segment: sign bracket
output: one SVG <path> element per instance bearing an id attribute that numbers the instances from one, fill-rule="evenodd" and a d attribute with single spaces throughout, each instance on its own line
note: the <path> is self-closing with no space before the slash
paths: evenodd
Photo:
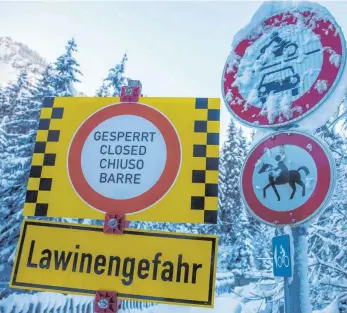
<path id="1" fill-rule="evenodd" d="M 141 91 L 142 87 L 141 82 L 137 80 L 129 80 L 128 82 L 128 86 L 123 86 L 121 90 L 120 98 L 120 102 L 138 102 L 141 95 Z"/>
<path id="2" fill-rule="evenodd" d="M 105 215 L 103 232 L 106 234 L 110 234 L 119 235 L 123 234 L 124 228 L 127 228 L 129 225 L 129 221 L 126 221 L 126 217 L 124 216 L 119 216 L 115 214 L 107 213 Z"/>
<path id="3" fill-rule="evenodd" d="M 118 299 L 118 295 L 116 292 L 104 291 L 97 291 L 96 293 L 94 305 L 94 312 L 97 313 L 117 313 L 118 309 L 122 308 L 121 307 L 121 301 L 122 300 Z"/>

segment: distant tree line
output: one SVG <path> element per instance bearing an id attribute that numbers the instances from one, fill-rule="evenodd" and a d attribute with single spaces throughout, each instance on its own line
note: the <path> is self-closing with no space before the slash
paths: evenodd
<path id="1" fill-rule="evenodd" d="M 24 203 L 27 183 L 42 103 L 44 98 L 53 96 L 70 97 L 77 96 L 78 92 L 74 85 L 79 82 L 82 75 L 79 64 L 74 55 L 77 51 L 77 44 L 73 38 L 67 42 L 64 53 L 52 64 L 47 65 L 36 82 L 29 82 L 26 71 L 21 71 L 15 81 L 0 89 L 0 213 L 0 299 L 11 291 L 1 287 L 9 281 L 22 220 L 22 210 Z M 96 93 L 97 96 L 119 96 L 122 86 L 127 85 L 128 80 L 124 75 L 127 58 L 125 54 L 119 64 L 109 70 L 109 73 Z"/>

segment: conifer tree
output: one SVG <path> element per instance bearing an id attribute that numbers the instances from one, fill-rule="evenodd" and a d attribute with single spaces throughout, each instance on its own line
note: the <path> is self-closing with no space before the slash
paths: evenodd
<path id="1" fill-rule="evenodd" d="M 15 111 L 17 111 L 21 108 L 23 108 L 23 104 L 31 97 L 31 93 L 32 91 L 27 78 L 27 74 L 25 71 L 21 71 L 18 76 L 16 81 L 12 84 L 3 89 L 1 97 L 3 102 L 2 105 L 2 109 L 0 113 L 0 117 L 8 116 L 10 117 L 14 115 Z"/>
<path id="2" fill-rule="evenodd" d="M 74 96 L 76 92 L 73 86 L 74 83 L 80 82 L 77 76 L 82 74 L 79 68 L 80 66 L 72 54 L 77 51 L 77 45 L 73 39 L 69 40 L 65 48 L 65 53 L 59 57 L 54 64 L 55 74 L 52 83 L 52 85 L 55 91 L 55 96 L 59 96 L 64 97 Z"/>
<path id="3" fill-rule="evenodd" d="M 8 86 L 1 97 L 2 104 L 7 110 L 1 110 L 0 140 L 7 142 L 1 152 L 0 203 L 0 282 L 8 282 L 17 244 L 22 218 L 22 213 L 33 150 L 41 105 L 46 96 L 74 96 L 73 83 L 78 82 L 77 74 L 81 74 L 78 68 L 79 66 L 72 54 L 76 51 L 76 43 L 71 39 L 66 47 L 66 53 L 58 58 L 53 67 L 48 65 L 32 90 L 28 83 L 26 73 L 20 73 L 16 82 Z M 0 297 L 8 293 L 10 289 L 0 290 Z"/>
<path id="4" fill-rule="evenodd" d="M 255 244 L 253 245 L 254 249 L 254 263 L 255 267 L 259 270 L 268 271 L 272 271 L 272 259 L 271 255 L 272 247 L 272 238 L 274 235 L 274 230 L 269 226 L 263 223 L 257 222 L 256 230 L 253 236 L 252 234 L 252 239 Z"/>
<path id="5" fill-rule="evenodd" d="M 6 104 L 7 99 L 5 91 L 5 88 L 1 87 L 0 88 L 0 114 L 4 115 L 4 113 L 1 113 L 4 109 L 7 103 Z"/>
<path id="6" fill-rule="evenodd" d="M 2 248 L 0 254 L 0 280 L 9 279 L 12 266 L 22 218 L 22 208 L 25 196 L 26 186 L 36 129 L 35 127 L 37 120 L 33 119 L 31 103 L 32 91 L 27 80 L 27 76 L 25 72 L 21 72 L 15 82 L 6 88 L 7 92 L 6 105 L 10 114 L 3 116 L 0 127 L 0 132 L 5 140 L 5 144 L 2 148 L 1 153 L 0 204 L 0 245 Z"/>
<path id="7" fill-rule="evenodd" d="M 240 185 L 240 176 L 242 167 L 248 152 L 248 144 L 241 128 L 238 131 L 236 138 L 237 144 L 234 151 L 236 157 L 235 161 L 233 189 L 234 187 L 234 197 L 233 206 L 230 211 L 231 215 L 231 230 L 233 239 L 232 244 L 231 258 L 227 269 L 233 270 L 234 274 L 244 275 L 254 267 L 254 250 L 252 236 L 252 230 L 248 214 L 241 198 Z M 236 168 L 239 170 L 236 172 Z M 253 218 L 251 222 L 254 222 Z"/>
<path id="8" fill-rule="evenodd" d="M 109 88 L 110 89 L 104 81 L 100 88 L 96 91 L 96 96 L 99 97 L 106 97 L 111 96 L 110 92 Z"/>
<path id="9" fill-rule="evenodd" d="M 35 85 L 33 92 L 33 100 L 41 103 L 43 98 L 48 97 L 52 97 L 56 94 L 55 90 L 53 86 L 55 75 L 52 64 L 48 64 L 42 73 L 41 77 L 40 77 Z"/>
<path id="10" fill-rule="evenodd" d="M 219 213 L 218 220 L 219 228 L 218 233 L 220 236 L 220 243 L 229 246 L 235 241 L 232 230 L 232 222 L 234 215 L 234 211 L 236 207 L 241 205 L 241 201 L 239 191 L 239 180 L 241 159 L 239 159 L 240 155 L 240 149 L 238 139 L 237 129 L 233 120 L 231 120 L 228 127 L 227 134 L 227 138 L 221 150 L 219 170 Z"/>
<path id="11" fill-rule="evenodd" d="M 346 252 L 347 240 L 347 221 L 346 217 L 347 201 L 347 189 L 346 185 L 347 171 L 347 143 L 345 129 L 335 130 L 328 123 L 316 130 L 316 135 L 322 138 L 328 145 L 330 150 L 333 154 L 335 160 L 337 172 L 337 182 L 334 194 L 332 200 L 318 220 L 310 224 L 309 233 L 309 263 L 313 264 L 309 267 L 309 271 L 311 297 L 313 306 L 320 309 L 333 300 L 339 294 L 340 308 L 344 313 L 347 309 L 347 302 L 343 300 L 347 298 L 347 288 L 345 284 L 347 269 L 347 256 Z"/>
<path id="12" fill-rule="evenodd" d="M 125 70 L 125 63 L 128 59 L 126 54 L 125 53 L 121 61 L 121 62 L 114 67 L 109 70 L 109 72 L 108 76 L 104 79 L 103 83 L 96 93 L 96 96 L 105 97 L 110 96 L 114 97 L 118 97 L 120 96 L 122 87 L 127 85 L 127 83 L 128 79 L 124 76 Z"/>

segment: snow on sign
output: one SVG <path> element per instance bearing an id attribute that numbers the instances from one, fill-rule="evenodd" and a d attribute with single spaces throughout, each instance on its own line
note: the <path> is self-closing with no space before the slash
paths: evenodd
<path id="1" fill-rule="evenodd" d="M 216 223 L 217 219 L 218 164 L 219 152 L 219 99 L 195 98 L 142 98 L 139 103 L 119 102 L 120 98 L 92 98 L 47 98 L 43 104 L 27 190 L 24 215 L 29 216 L 41 216 L 87 218 L 103 219 L 106 212 L 120 215 L 129 214 L 128 220 L 172 222 Z"/>
<path id="2" fill-rule="evenodd" d="M 213 307 L 216 269 L 217 236 L 197 235 L 125 229 L 122 236 L 105 236 L 102 227 L 64 223 L 45 222 L 24 220 L 10 283 L 11 288 L 78 294 L 92 296 L 99 290 L 104 290 L 117 292 L 120 298 L 124 299 L 206 307 Z"/>
<path id="3" fill-rule="evenodd" d="M 277 127 L 292 123 L 310 114 L 326 100 L 335 88 L 343 72 L 346 57 L 345 42 L 342 31 L 328 12 L 311 8 L 293 8 L 265 18 L 263 22 L 254 28 L 238 42 L 229 56 L 223 72 L 222 91 L 226 106 L 236 118 L 247 125 L 257 127 Z"/>
<path id="4" fill-rule="evenodd" d="M 322 143 L 312 136 L 300 131 L 281 131 L 265 137 L 252 148 L 245 162 L 241 178 L 241 187 L 243 199 L 250 212 L 263 222 L 273 226 L 283 227 L 283 225 L 294 224 L 298 225 L 314 217 L 323 209 L 330 198 L 335 185 L 335 165 L 329 149 Z"/>

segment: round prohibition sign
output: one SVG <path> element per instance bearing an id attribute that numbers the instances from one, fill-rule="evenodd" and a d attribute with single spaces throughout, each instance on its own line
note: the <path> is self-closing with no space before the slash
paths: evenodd
<path id="1" fill-rule="evenodd" d="M 120 103 L 105 107 L 94 113 L 83 122 L 72 139 L 68 153 L 67 165 L 70 181 L 74 189 L 81 199 L 93 208 L 103 212 L 121 215 L 138 212 L 148 208 L 160 200 L 170 189 L 174 183 L 179 172 L 181 161 L 181 144 L 177 133 L 171 122 L 159 111 L 146 105 L 137 103 Z"/>
<path id="2" fill-rule="evenodd" d="M 298 131 L 281 131 L 267 136 L 254 146 L 247 157 L 242 172 L 240 183 L 243 200 L 251 214 L 263 222 L 271 226 L 280 227 L 287 225 L 299 225 L 314 217 L 323 210 L 332 195 L 335 184 L 336 171 L 334 161 L 328 148 L 321 142 L 314 137 L 306 133 Z"/>
<path id="3" fill-rule="evenodd" d="M 227 108 L 240 122 L 253 127 L 275 127 L 287 125 L 299 120 L 310 114 L 326 100 L 337 85 L 345 66 L 346 58 L 346 44 L 341 30 L 331 15 L 310 11 L 308 8 L 305 12 L 295 11 L 282 12 L 268 18 L 234 48 L 227 60 L 222 74 L 222 90 L 223 98 Z M 274 110 L 276 106 L 282 109 Z"/>

